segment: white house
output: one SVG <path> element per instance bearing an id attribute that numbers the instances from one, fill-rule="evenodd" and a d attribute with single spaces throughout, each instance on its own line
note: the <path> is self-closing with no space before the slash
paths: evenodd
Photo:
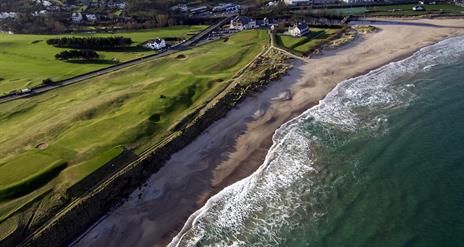
<path id="1" fill-rule="evenodd" d="M 80 23 L 82 21 L 83 17 L 83 15 L 79 12 L 75 12 L 77 13 L 72 13 L 72 14 L 71 18 L 74 23 Z"/>
<path id="2" fill-rule="evenodd" d="M 1 12 L 0 15 L 0 19 L 16 18 L 17 14 L 14 12 Z"/>
<path id="3" fill-rule="evenodd" d="M 149 41 L 143 45 L 146 48 L 154 50 L 158 50 L 162 49 L 166 47 L 166 43 L 164 39 L 157 38 Z"/>
<path id="4" fill-rule="evenodd" d="M 231 20 L 229 28 L 235 30 L 244 30 L 251 29 L 259 27 L 258 26 L 255 20 L 251 18 L 243 16 L 238 16 Z"/>
<path id="5" fill-rule="evenodd" d="M 128 5 L 124 2 L 120 2 L 122 3 L 117 3 L 116 6 L 118 9 L 125 9 L 127 6 Z"/>
<path id="6" fill-rule="evenodd" d="M 86 20 L 92 22 L 97 21 L 97 16 L 94 14 L 85 14 Z"/>
<path id="7" fill-rule="evenodd" d="M 287 5 L 308 5 L 310 4 L 310 0 L 284 0 L 284 3 Z"/>
<path id="8" fill-rule="evenodd" d="M 183 4 L 180 4 L 176 5 L 170 8 L 172 12 L 173 11 L 176 12 L 180 12 L 184 13 L 188 12 L 189 9 L 187 5 Z"/>
<path id="9" fill-rule="evenodd" d="M 267 3 L 267 7 L 273 7 L 278 6 L 279 2 L 280 1 L 271 1 Z"/>
<path id="10" fill-rule="evenodd" d="M 42 4 L 44 7 L 48 7 L 52 6 L 52 3 L 50 1 L 46 1 L 46 0 L 42 2 Z"/>
<path id="11" fill-rule="evenodd" d="M 36 11 L 32 13 L 32 16 L 34 16 L 37 17 L 35 16 L 46 15 L 47 14 L 47 10 L 39 10 L 41 11 Z"/>
<path id="12" fill-rule="evenodd" d="M 288 32 L 288 34 L 294 37 L 300 37 L 306 35 L 308 32 L 309 34 L 309 27 L 307 24 L 303 23 L 300 23 L 289 27 Z"/>

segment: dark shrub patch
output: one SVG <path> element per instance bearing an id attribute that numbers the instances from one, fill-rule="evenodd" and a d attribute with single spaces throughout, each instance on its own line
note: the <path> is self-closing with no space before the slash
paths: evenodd
<path id="1" fill-rule="evenodd" d="M 161 115 L 159 114 L 152 114 L 154 115 L 150 116 L 149 120 L 153 122 L 159 122 L 161 118 Z"/>

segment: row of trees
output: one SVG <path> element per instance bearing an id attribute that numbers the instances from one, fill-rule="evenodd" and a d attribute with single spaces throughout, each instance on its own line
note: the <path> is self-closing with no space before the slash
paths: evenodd
<path id="1" fill-rule="evenodd" d="M 17 13 L 17 17 L 0 20 L 0 30 L 4 30 L 11 31 L 15 33 L 24 33 L 43 34 L 62 33 L 67 30 L 66 23 L 62 21 L 65 17 L 64 17 L 59 14 L 52 14 L 36 16 L 32 16 L 32 14 L 26 13 Z"/>
<path id="2" fill-rule="evenodd" d="M 31 12 L 35 11 L 40 10 L 41 7 L 40 4 L 35 1 L 27 0 L 0 0 L 0 12 Z"/>
<path id="3" fill-rule="evenodd" d="M 100 55 L 96 52 L 92 50 L 69 50 L 61 52 L 55 55 L 55 59 L 60 60 L 91 60 L 98 59 Z"/>
<path id="4" fill-rule="evenodd" d="M 62 37 L 64 38 L 52 39 L 47 40 L 47 44 L 63 48 L 87 49 L 91 49 L 102 50 L 129 47 L 133 42 L 131 38 L 119 37 L 92 37 L 88 38 L 74 37 Z"/>

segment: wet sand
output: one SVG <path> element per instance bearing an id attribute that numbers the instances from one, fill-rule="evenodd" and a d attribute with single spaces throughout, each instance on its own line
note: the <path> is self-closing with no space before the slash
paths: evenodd
<path id="1" fill-rule="evenodd" d="M 173 155 L 164 167 L 147 181 L 146 185 L 135 191 L 126 202 L 116 208 L 98 222 L 72 245 L 77 246 L 165 246 L 180 230 L 191 213 L 203 205 L 207 199 L 225 187 L 251 174 L 263 161 L 268 149 L 272 143 L 272 135 L 279 126 L 317 103 L 338 83 L 346 79 L 365 73 L 382 65 L 408 56 L 422 47 L 435 43 L 448 37 L 464 34 L 464 20 L 460 19 L 448 20 L 408 20 L 407 22 L 434 24 L 438 26 L 424 25 L 379 25 L 380 31 L 359 37 L 348 45 L 332 51 L 326 51 L 320 56 L 314 57 L 307 63 L 294 60 L 294 67 L 287 76 L 270 84 L 268 88 L 259 94 L 249 98 L 227 114 L 222 120 L 218 121 L 187 147 Z M 463 28 L 450 28 L 450 26 L 460 26 Z"/>

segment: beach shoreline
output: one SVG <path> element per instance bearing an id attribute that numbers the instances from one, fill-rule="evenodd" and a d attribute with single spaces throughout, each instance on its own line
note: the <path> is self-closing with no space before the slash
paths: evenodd
<path id="1" fill-rule="evenodd" d="M 335 50 L 325 51 L 322 55 L 312 58 L 309 63 L 294 62 L 294 69 L 286 76 L 270 85 L 258 95 L 250 97 L 214 124 L 191 144 L 174 155 L 160 171 L 152 176 L 145 186 L 135 191 L 128 200 L 106 216 L 90 229 L 74 246 L 97 246 L 103 243 L 108 246 L 134 245 L 141 246 L 166 246 L 182 227 L 189 216 L 204 205 L 209 198 L 229 185 L 250 175 L 262 164 L 269 148 L 272 144 L 272 135 L 282 124 L 299 115 L 309 108 L 315 105 L 341 81 L 361 75 L 388 63 L 406 58 L 419 49 L 450 37 L 464 34 L 464 29 L 420 27 L 414 26 L 390 25 L 381 27 L 378 32 L 365 35 L 353 42 Z M 458 20 L 413 20 L 445 26 L 461 26 Z"/>

